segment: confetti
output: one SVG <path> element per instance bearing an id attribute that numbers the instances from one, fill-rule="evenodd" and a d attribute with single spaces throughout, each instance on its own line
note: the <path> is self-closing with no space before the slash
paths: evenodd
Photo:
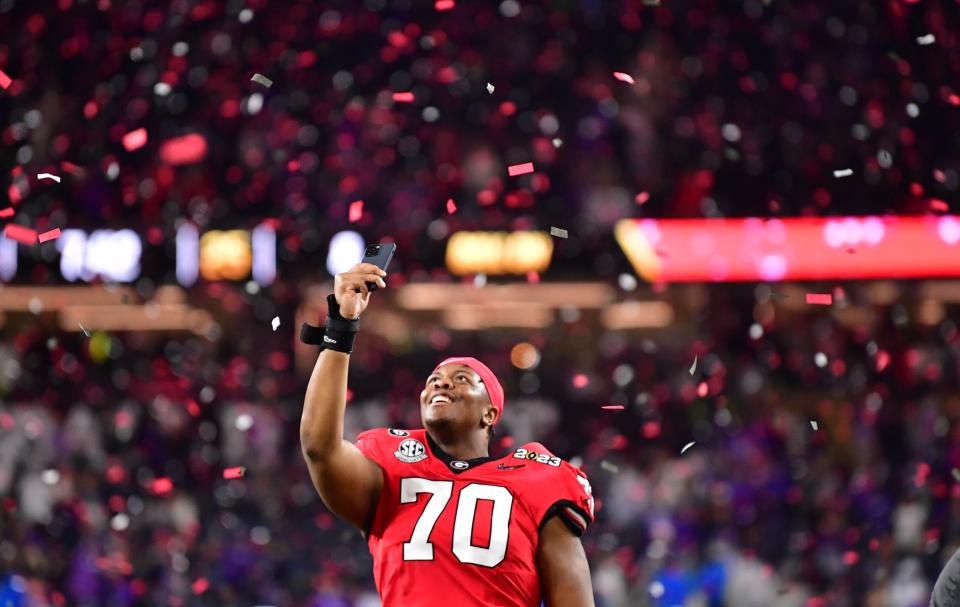
<path id="1" fill-rule="evenodd" d="M 551 226 L 550 231 L 551 236 L 556 236 L 564 239 L 568 238 L 568 233 L 566 229 L 558 228 Z"/>
<path id="2" fill-rule="evenodd" d="M 521 175 L 534 172 L 534 166 L 532 162 L 519 164 L 508 166 L 508 172 L 509 176 L 514 176 Z"/>
<path id="3" fill-rule="evenodd" d="M 601 468 L 612 473 L 617 473 L 619 468 L 615 465 L 603 459 L 600 464 Z"/>
<path id="4" fill-rule="evenodd" d="M 154 480 L 150 483 L 150 492 L 156 495 L 161 496 L 170 493 L 173 489 L 173 481 L 168 477 L 162 477 Z"/>
<path id="5" fill-rule="evenodd" d="M 437 11 L 452 10 L 455 6 L 455 0 L 436 0 L 435 4 L 435 8 Z"/>
<path id="6" fill-rule="evenodd" d="M 931 33 L 926 35 L 917 37 L 917 43 L 920 45 L 929 45 L 935 43 L 935 35 Z"/>
<path id="7" fill-rule="evenodd" d="M 812 420 L 811 419 L 810 423 L 814 431 L 817 431 L 818 429 L 818 424 L 816 421 Z"/>
<path id="8" fill-rule="evenodd" d="M 0 89 L 6 90 L 12 82 L 12 80 L 7 74 L 0 70 Z"/>
<path id="9" fill-rule="evenodd" d="M 853 169 L 844 169 L 840 170 L 836 170 L 832 172 L 835 178 L 839 178 L 846 177 L 853 175 Z"/>
<path id="10" fill-rule="evenodd" d="M 48 231 L 41 233 L 38 238 L 40 243 L 43 243 L 57 238 L 61 236 L 61 232 L 60 228 L 55 228 Z"/>
<path id="11" fill-rule="evenodd" d="M 951 472 L 952 475 L 955 480 L 959 483 L 960 483 L 960 468 L 953 468 Z"/>
<path id="12" fill-rule="evenodd" d="M 621 72 L 613 72 L 613 76 L 618 80 L 631 84 L 635 83 L 633 78 L 628 74 Z"/>
<path id="13" fill-rule="evenodd" d="M 486 90 L 487 90 L 489 94 L 493 94 L 493 93 L 495 89 L 494 85 L 488 82 L 486 86 Z"/>
<path id="14" fill-rule="evenodd" d="M 698 358 L 696 355 L 692 365 L 689 370 L 690 375 L 693 376 L 695 373 L 697 366 Z"/>
<path id="15" fill-rule="evenodd" d="M 696 443 L 694 442 L 690 442 L 684 446 L 680 453 L 681 455 Z"/>
<path id="16" fill-rule="evenodd" d="M 538 284 L 540 281 L 539 273 L 531 270 L 532 271 L 528 271 L 526 276 L 528 284 Z"/>
<path id="17" fill-rule="evenodd" d="M 414 102 L 414 96 L 412 92 L 395 92 L 392 96 L 393 101 L 398 103 L 407 102 Z"/>
<path id="18" fill-rule="evenodd" d="M 86 337 L 89 337 L 90 335 L 88 331 L 83 327 L 81 323 L 78 323 L 78 325 Z"/>
<path id="19" fill-rule="evenodd" d="M 949 206 L 945 201 L 938 199 L 934 199 L 929 200 L 931 210 L 939 212 L 945 212 L 949 211 Z"/>
<path id="20" fill-rule="evenodd" d="M 231 468 L 227 468 L 223 470 L 223 479 L 234 479 L 243 477 L 245 474 L 245 467 L 233 467 Z"/>
<path id="21" fill-rule="evenodd" d="M 625 406 L 621 405 L 605 405 L 601 407 L 601 408 L 605 410 L 623 410 Z"/>
<path id="22" fill-rule="evenodd" d="M 697 394 L 700 398 L 704 398 L 708 395 L 709 389 L 707 382 L 701 382 L 697 388 Z"/>
<path id="23" fill-rule="evenodd" d="M 452 199 L 448 199 L 446 205 L 447 212 L 450 214 L 456 212 L 457 208 L 455 203 Z"/>
<path id="24" fill-rule="evenodd" d="M 209 581 L 205 578 L 199 578 L 191 583 L 191 587 L 193 594 L 200 595 L 206 592 L 209 588 Z"/>
<path id="25" fill-rule="evenodd" d="M 806 304 L 823 305 L 832 305 L 832 294 L 826 293 L 828 294 L 806 293 Z"/>
<path id="26" fill-rule="evenodd" d="M 361 219 L 363 212 L 363 200 L 358 200 L 351 203 L 349 209 L 349 222 L 352 223 L 359 221 Z"/>
<path id="27" fill-rule="evenodd" d="M 644 191 L 636 195 L 635 200 L 636 204 L 642 205 L 649 201 L 650 197 L 650 193 Z"/>
<path id="28" fill-rule="evenodd" d="M 271 323 L 273 331 L 276 331 L 280 325 L 280 320 L 278 316 L 276 316 L 272 319 Z"/>
<path id="29" fill-rule="evenodd" d="M 161 144 L 159 152 L 160 157 L 163 162 L 170 165 L 180 165 L 191 164 L 203 159 L 206 155 L 207 151 L 207 141 L 202 135 L 195 133 L 185 135 L 167 140 Z"/>
<path id="30" fill-rule="evenodd" d="M 553 140 L 552 138 L 552 143 L 555 148 L 560 148 L 563 144 L 563 143 L 562 139 L 558 138 L 554 138 Z"/>
<path id="31" fill-rule="evenodd" d="M 15 224 L 8 224 L 4 229 L 3 237 L 28 245 L 33 245 L 37 243 L 37 233 L 35 230 Z"/>
<path id="32" fill-rule="evenodd" d="M 139 128 L 124 135 L 122 139 L 122 144 L 127 151 L 133 151 L 143 147 L 146 143 L 148 138 L 146 128 Z"/>
<path id="33" fill-rule="evenodd" d="M 8 207 L 1 210 L 0 211 L 0 218 L 7 218 L 12 217 L 15 213 L 14 209 L 12 207 Z"/>
<path id="34" fill-rule="evenodd" d="M 44 179 L 51 179 L 59 183 L 61 182 L 61 177 L 48 173 L 41 173 L 37 175 L 37 178 L 41 180 Z"/>
<path id="35" fill-rule="evenodd" d="M 270 88 L 274 82 L 272 80 L 258 73 L 256 73 L 251 77 L 251 81 L 258 83 L 267 88 Z"/>

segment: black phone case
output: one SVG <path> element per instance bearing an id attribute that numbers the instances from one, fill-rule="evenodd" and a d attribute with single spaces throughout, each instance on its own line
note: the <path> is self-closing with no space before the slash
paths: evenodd
<path id="1" fill-rule="evenodd" d="M 374 264 L 382 270 L 386 270 L 396 250 L 396 243 L 380 243 L 380 250 L 376 255 L 369 257 L 364 255 L 362 262 Z M 371 293 L 379 288 L 376 283 L 366 282 L 366 284 Z"/>

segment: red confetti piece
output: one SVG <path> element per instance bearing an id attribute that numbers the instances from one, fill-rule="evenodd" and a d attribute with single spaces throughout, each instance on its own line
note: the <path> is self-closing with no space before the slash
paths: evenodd
<path id="1" fill-rule="evenodd" d="M 41 233 L 38 238 L 40 243 L 43 243 L 57 238 L 61 236 L 61 232 L 60 228 L 54 228 L 54 229 Z"/>
<path id="2" fill-rule="evenodd" d="M 224 469 L 223 474 L 223 479 L 234 479 L 243 477 L 245 473 L 245 467 L 234 467 L 230 468 Z"/>
<path id="3" fill-rule="evenodd" d="M 709 389 L 707 382 L 701 382 L 697 388 L 697 395 L 702 398 L 707 396 Z"/>
<path id="4" fill-rule="evenodd" d="M 446 206 L 447 212 L 451 214 L 455 212 L 456 212 L 457 208 L 455 203 L 454 203 L 453 199 L 448 199 Z"/>
<path id="5" fill-rule="evenodd" d="M 0 210 L 0 218 L 7 218 L 12 217 L 15 213 L 14 209 L 11 207 L 10 207 Z"/>
<path id="6" fill-rule="evenodd" d="M 194 594 L 199 595 L 205 593 L 209 588 L 209 581 L 205 578 L 199 578 L 191 584 L 191 588 Z"/>
<path id="7" fill-rule="evenodd" d="M 361 219 L 363 212 L 363 200 L 358 200 L 351 203 L 349 209 L 349 222 L 352 223 L 359 221 Z"/>
<path id="8" fill-rule="evenodd" d="M 35 245 L 37 242 L 37 233 L 35 230 L 14 224 L 8 224 L 4 230 L 4 236 L 9 239 L 28 245 Z"/>
<path id="9" fill-rule="evenodd" d="M 960 97 L 956 94 L 950 94 L 948 98 L 948 102 L 952 105 L 956 106 L 960 105 Z"/>
<path id="10" fill-rule="evenodd" d="M 650 198 L 650 194 L 645 191 L 636 195 L 635 200 L 636 204 L 641 205 L 645 204 Z"/>
<path id="11" fill-rule="evenodd" d="M 0 89 L 6 90 L 12 82 L 12 80 L 7 74 L 0 70 Z"/>
<path id="12" fill-rule="evenodd" d="M 194 399 L 190 399 L 187 404 L 187 409 L 189 414 L 194 417 L 199 417 L 201 411 L 199 406 Z"/>
<path id="13" fill-rule="evenodd" d="M 573 377 L 573 383 L 574 387 L 581 388 L 585 387 L 589 382 L 588 378 L 585 374 L 579 373 Z"/>
<path id="14" fill-rule="evenodd" d="M 400 103 L 407 102 L 414 102 L 414 96 L 412 92 L 395 92 L 392 96 L 394 102 Z"/>
<path id="15" fill-rule="evenodd" d="M 162 161 L 167 164 L 174 165 L 180 165 L 191 164 L 200 161 L 206 156 L 207 150 L 207 141 L 202 135 L 195 133 L 190 134 L 168 140 L 162 143 L 160 147 L 159 154 Z"/>
<path id="16" fill-rule="evenodd" d="M 625 406 L 621 405 L 605 405 L 601 407 L 601 408 L 605 410 L 623 410 Z"/>
<path id="17" fill-rule="evenodd" d="M 527 282 L 531 284 L 538 284 L 540 281 L 539 273 L 535 271 L 528 271 L 526 277 L 527 275 Z"/>
<path id="18" fill-rule="evenodd" d="M 162 477 L 154 480 L 150 483 L 150 492 L 156 495 L 161 496 L 170 493 L 173 488 L 173 481 L 168 477 Z"/>
<path id="19" fill-rule="evenodd" d="M 147 132 L 145 128 L 139 128 L 124 135 L 122 141 L 124 148 L 128 151 L 133 151 L 142 147 L 147 143 Z"/>
<path id="20" fill-rule="evenodd" d="M 945 212 L 949 211 L 949 207 L 947 203 L 942 200 L 933 198 L 935 199 L 930 199 L 930 206 L 931 210 L 939 212 Z"/>
<path id="21" fill-rule="evenodd" d="M 618 80 L 631 84 L 634 84 L 634 79 L 628 74 L 621 72 L 613 72 L 613 76 Z"/>
<path id="22" fill-rule="evenodd" d="M 824 294 L 806 293 L 806 304 L 831 305 L 832 303 L 832 294 Z"/>
<path id="23" fill-rule="evenodd" d="M 435 9 L 439 11 L 450 10 L 455 7 L 455 0 L 436 0 L 435 5 Z"/>
<path id="24" fill-rule="evenodd" d="M 514 165 L 508 166 L 508 172 L 509 176 L 514 176 L 521 175 L 534 172 L 534 166 L 532 162 L 527 162 L 529 163 L 525 163 Z"/>
<path id="25" fill-rule="evenodd" d="M 884 371 L 891 361 L 890 354 L 883 350 L 877 351 L 876 359 L 876 363 L 878 372 Z"/>

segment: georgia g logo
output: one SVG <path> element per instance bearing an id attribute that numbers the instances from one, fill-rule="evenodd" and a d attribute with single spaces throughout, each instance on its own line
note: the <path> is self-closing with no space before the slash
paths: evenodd
<path id="1" fill-rule="evenodd" d="M 415 439 L 406 439 L 401 442 L 394 454 L 397 459 L 406 463 L 415 463 L 423 460 L 427 458 L 424 445 L 419 441 Z"/>
<path id="2" fill-rule="evenodd" d="M 409 432 L 405 431 L 406 430 L 390 428 L 388 431 L 389 434 L 393 436 L 402 437 L 409 436 Z"/>

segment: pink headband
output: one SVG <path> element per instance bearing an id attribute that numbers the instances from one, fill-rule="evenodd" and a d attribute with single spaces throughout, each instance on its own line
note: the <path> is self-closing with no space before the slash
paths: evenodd
<path id="1" fill-rule="evenodd" d="M 490 398 L 491 403 L 498 411 L 497 423 L 502 415 L 504 402 L 504 392 L 502 387 L 493 371 L 483 363 L 477 359 L 472 357 L 452 357 L 444 360 L 435 367 L 434 371 L 447 364 L 459 364 L 464 365 L 472 369 L 479 375 L 485 386 Z"/>

